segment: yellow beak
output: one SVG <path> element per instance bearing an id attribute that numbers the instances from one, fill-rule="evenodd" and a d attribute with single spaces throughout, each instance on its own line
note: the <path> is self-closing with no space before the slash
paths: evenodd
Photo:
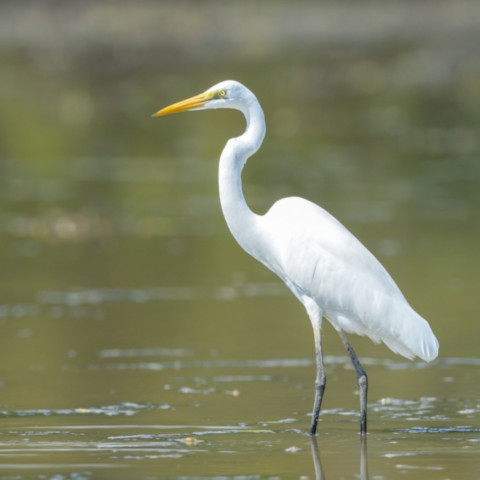
<path id="1" fill-rule="evenodd" d="M 207 102 L 213 98 L 215 93 L 216 92 L 205 92 L 195 96 L 168 106 L 156 112 L 152 117 L 157 117 L 166 115 L 190 110 L 201 107 Z"/>

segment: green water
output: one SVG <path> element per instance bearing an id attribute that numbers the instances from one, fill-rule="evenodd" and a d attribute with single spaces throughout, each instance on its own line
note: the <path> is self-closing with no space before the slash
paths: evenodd
<path id="1" fill-rule="evenodd" d="M 480 8 L 474 0 L 453 2 L 272 2 L 191 2 L 1 3 L 0 8 L 0 313 L 0 479 L 212 478 L 231 479 L 283 478 L 472 479 L 480 475 L 478 271 L 480 230 L 480 66 L 478 55 Z M 314 363 L 312 330 L 302 307 L 276 277 L 238 248 L 224 224 L 217 197 L 217 160 L 226 139 L 243 131 L 243 118 L 233 111 L 208 111 L 152 120 L 151 114 L 163 106 L 199 92 L 227 77 L 241 80 L 257 94 L 265 110 L 268 133 L 263 147 L 247 166 L 243 176 L 246 197 L 252 209 L 262 214 L 279 197 L 298 194 L 322 205 L 346 225 L 386 266 L 414 308 L 428 319 L 440 342 L 440 357 L 431 364 L 408 361 L 362 338 L 350 338 L 369 375 L 369 433 L 366 446 L 360 443 L 355 376 L 336 333 L 326 324 L 323 331 L 328 382 L 316 444 L 306 435 L 313 398 Z"/>

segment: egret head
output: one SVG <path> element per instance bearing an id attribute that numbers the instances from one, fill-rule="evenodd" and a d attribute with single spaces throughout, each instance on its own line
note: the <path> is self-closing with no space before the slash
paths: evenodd
<path id="1" fill-rule="evenodd" d="M 213 86 L 202 93 L 195 96 L 171 105 L 160 110 L 153 115 L 155 117 L 186 111 L 206 109 L 227 108 L 237 109 L 243 111 L 246 106 L 252 101 L 256 101 L 254 94 L 239 82 L 231 80 L 227 80 L 219 83 Z"/>

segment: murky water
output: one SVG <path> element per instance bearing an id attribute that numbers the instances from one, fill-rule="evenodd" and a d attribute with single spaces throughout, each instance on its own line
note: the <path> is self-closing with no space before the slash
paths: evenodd
<path id="1" fill-rule="evenodd" d="M 328 356 L 327 361 L 331 386 L 321 418 L 319 434 L 315 445 L 306 433 L 311 392 L 310 383 L 313 365 L 310 358 L 273 359 L 238 361 L 213 358 L 199 361 L 192 351 L 163 348 L 101 350 L 95 363 L 81 368 L 77 361 L 65 361 L 58 368 L 22 376 L 29 386 L 9 387 L 20 398 L 20 391 L 30 390 L 29 402 L 25 397 L 23 404 L 40 408 L 11 408 L 2 412 L 2 434 L 0 446 L 3 478 L 116 478 L 279 478 L 367 478 L 367 467 L 371 478 L 460 478 L 474 478 L 478 470 L 479 429 L 477 420 L 480 406 L 467 384 L 478 382 L 479 359 L 451 358 L 439 360 L 428 374 L 423 364 L 364 358 L 374 388 L 369 410 L 370 430 L 366 445 L 362 446 L 358 434 L 358 418 L 353 391 L 353 376 L 345 357 Z M 415 396 L 404 393 L 404 385 L 424 385 L 426 376 L 435 378 L 437 388 L 417 387 L 417 395 L 428 389 L 431 396 Z M 378 397 L 380 391 L 395 393 L 397 397 Z M 51 399 L 46 403 L 44 389 L 51 391 Z"/>
<path id="2" fill-rule="evenodd" d="M 301 2 L 301 8 L 286 2 L 242 3 L 137 2 L 122 9 L 110 4 L 0 5 L 0 266 L 0 479 L 209 478 L 226 479 L 288 478 L 471 479 L 480 477 L 480 368 L 478 315 L 480 212 L 480 64 L 477 51 L 480 15 L 477 1 L 451 2 L 359 2 L 352 4 Z M 268 133 L 264 146 L 243 172 L 246 197 L 254 211 L 263 212 L 279 196 L 302 195 L 322 205 L 349 227 L 384 263 L 414 307 L 429 320 L 441 343 L 440 357 L 431 364 L 407 361 L 363 338 L 350 338 L 369 375 L 369 436 L 360 443 L 355 376 L 338 337 L 327 324 L 324 331 L 328 383 L 316 442 L 306 435 L 313 398 L 314 363 L 311 327 L 302 307 L 272 274 L 247 256 L 230 238 L 217 200 L 216 161 L 226 140 L 243 129 L 242 118 L 230 111 L 205 112 L 153 120 L 149 116 L 159 108 L 229 77 L 243 81 L 257 93 L 266 112 Z"/>

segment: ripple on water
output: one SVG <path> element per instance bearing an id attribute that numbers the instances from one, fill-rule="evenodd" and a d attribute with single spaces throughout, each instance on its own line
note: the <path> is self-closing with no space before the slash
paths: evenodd
<path id="1" fill-rule="evenodd" d="M 370 403 L 370 409 L 378 414 L 382 417 L 392 419 L 399 419 L 410 422 L 416 421 L 429 422 L 443 422 L 457 420 L 461 417 L 467 421 L 476 417 L 480 412 L 480 403 L 476 400 L 457 398 L 421 397 L 418 399 L 399 399 L 386 397 L 374 403 Z M 411 427 L 415 429 L 411 433 L 425 432 L 429 431 L 434 432 L 440 431 L 440 427 Z M 449 426 L 445 428 L 458 428 Z"/>
<path id="2" fill-rule="evenodd" d="M 414 426 L 414 427 L 398 430 L 402 432 L 413 434 L 443 434 L 448 433 L 469 434 L 473 433 L 476 434 L 480 433 L 480 428 L 471 426 L 460 426 L 442 427 L 444 426 L 436 427 Z M 475 441 L 480 442 L 480 437 Z"/>
<path id="3" fill-rule="evenodd" d="M 310 367 L 315 364 L 313 357 L 295 358 L 282 358 L 242 360 L 229 359 L 211 360 L 184 360 L 179 358 L 194 356 L 194 352 L 190 349 L 174 349 L 162 347 L 156 348 L 130 349 L 112 349 L 100 350 L 98 356 L 103 359 L 139 358 L 153 356 L 176 357 L 173 361 L 132 362 L 128 363 L 124 362 L 104 363 L 90 366 L 94 369 L 143 370 L 195 369 L 236 368 L 281 368 Z M 432 365 L 422 361 L 413 362 L 400 360 L 368 357 L 361 357 L 362 364 L 366 367 L 400 371 L 405 370 L 419 370 L 428 368 Z M 440 368 L 445 368 L 463 366 L 480 366 L 480 358 L 463 358 L 452 357 L 435 360 L 433 364 Z M 331 368 L 338 366 L 350 365 L 350 357 L 343 355 L 324 355 L 325 364 Z M 395 400 L 386 398 L 381 400 L 384 406 L 395 405 Z M 452 381 L 452 376 L 445 376 L 443 380 L 447 383 Z"/>
<path id="4" fill-rule="evenodd" d="M 110 417 L 117 416 L 132 416 L 138 414 L 140 411 L 157 409 L 164 410 L 171 408 L 167 403 L 155 405 L 153 404 L 142 404 L 131 402 L 121 402 L 123 403 L 96 407 L 82 407 L 59 409 L 37 409 L 15 410 L 10 411 L 4 410 L 0 412 L 0 416 L 9 418 L 32 417 L 37 417 L 41 416 L 45 417 L 56 416 L 103 415 Z"/>
<path id="5" fill-rule="evenodd" d="M 154 286 L 142 288 L 119 288 L 85 289 L 49 291 L 41 291 L 38 295 L 38 304 L 71 306 L 94 305 L 102 303 L 131 302 L 142 303 L 151 301 L 174 300 L 192 300 L 205 299 L 230 300 L 240 297 L 273 296 L 287 295 L 288 291 L 281 282 L 263 282 L 253 283 L 246 283 L 230 284 L 213 287 L 195 286 Z"/>

